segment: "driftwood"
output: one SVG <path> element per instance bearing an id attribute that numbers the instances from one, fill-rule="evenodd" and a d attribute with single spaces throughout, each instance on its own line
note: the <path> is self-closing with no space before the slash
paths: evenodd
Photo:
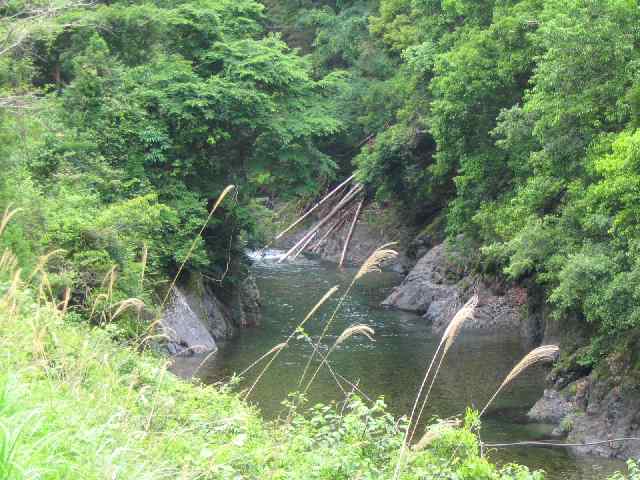
<path id="1" fill-rule="evenodd" d="M 305 250 L 305 249 L 308 245 L 315 237 L 317 235 L 318 231 L 316 230 L 310 235 L 306 242 L 302 244 L 302 245 L 295 255 L 293 255 L 292 259 L 295 260 L 301 252 Z"/>
<path id="2" fill-rule="evenodd" d="M 363 185 L 355 185 L 340 201 L 332 210 L 332 211 L 319 222 L 299 241 L 288 251 L 280 258 L 279 263 L 282 262 L 299 249 L 302 245 L 306 246 L 311 238 L 316 234 L 318 230 L 331 220 L 335 215 L 360 193 L 363 189 Z"/>
<path id="3" fill-rule="evenodd" d="M 350 243 L 363 205 L 365 199 L 361 199 L 359 203 L 354 214 L 353 219 L 346 238 L 339 263 L 339 267 L 343 266 L 344 262 L 348 249 Z"/>
<path id="4" fill-rule="evenodd" d="M 347 219 L 347 215 L 343 214 L 327 229 L 327 230 L 321 238 L 311 247 L 311 251 L 318 251 L 322 245 L 332 233 L 340 230 L 345 224 Z"/>
<path id="5" fill-rule="evenodd" d="M 350 182 L 355 178 L 355 173 L 345 180 L 339 185 L 326 195 L 315 205 L 293 223 L 275 237 L 276 239 L 280 239 L 283 235 L 292 229 L 300 223 L 305 219 L 313 212 L 330 199 Z"/>

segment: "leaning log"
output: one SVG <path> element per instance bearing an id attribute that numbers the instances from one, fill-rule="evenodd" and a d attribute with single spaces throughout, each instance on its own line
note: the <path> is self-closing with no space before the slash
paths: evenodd
<path id="1" fill-rule="evenodd" d="M 355 178 L 355 173 L 345 180 L 339 185 L 326 195 L 315 205 L 303 215 L 275 237 L 276 239 L 280 239 L 283 235 L 292 229 L 309 216 L 313 212 L 331 198 L 350 182 Z"/>
<path id="2" fill-rule="evenodd" d="M 365 199 L 362 199 L 358 204 L 349 230 L 346 238 L 339 263 L 339 267 L 343 266 L 344 262 L 348 249 L 350 243 L 363 205 Z"/>
<path id="3" fill-rule="evenodd" d="M 318 223 L 298 242 L 280 258 L 279 263 L 283 262 L 286 259 L 292 254 L 298 250 L 300 246 L 307 242 L 310 237 L 329 221 L 346 205 L 358 194 L 363 190 L 362 185 L 355 185 L 349 192 L 332 210 L 332 211 Z"/>
<path id="4" fill-rule="evenodd" d="M 314 252 L 318 251 L 327 238 L 335 231 L 339 231 L 343 226 L 346 220 L 346 216 L 343 215 L 331 225 L 320 239 L 312 246 L 310 250 Z"/>

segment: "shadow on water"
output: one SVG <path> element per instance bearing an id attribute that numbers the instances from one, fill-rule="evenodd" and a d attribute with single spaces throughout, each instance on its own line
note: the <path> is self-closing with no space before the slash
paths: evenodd
<path id="1" fill-rule="evenodd" d="M 423 319 L 415 315 L 381 308 L 380 303 L 401 278 L 392 272 L 365 276 L 345 302 L 325 343 L 330 345 L 346 327 L 355 323 L 364 323 L 375 328 L 375 343 L 361 337 L 352 337 L 333 352 L 331 363 L 337 372 L 357 384 L 371 398 L 382 396 L 393 414 L 400 416 L 410 411 L 421 378 L 439 340 Z M 277 264 L 273 255 L 254 263 L 253 271 L 261 292 L 263 307 L 263 324 L 260 328 L 244 331 L 239 337 L 220 346 L 220 351 L 199 369 L 199 377 L 209 383 L 227 379 L 243 370 L 260 356 L 285 339 L 322 295 L 335 284 L 345 289 L 356 270 L 337 270 L 335 266 L 306 258 L 290 263 Z M 463 413 L 467 406 L 482 407 L 512 367 L 527 352 L 520 339 L 513 335 L 493 335 L 463 332 L 448 354 L 433 390 L 425 419 L 435 416 L 443 418 Z M 533 368 L 521 376 L 501 394 L 483 421 L 482 435 L 485 442 L 507 442 L 550 438 L 551 426 L 526 423 L 526 412 L 542 394 L 545 371 L 541 368 Z M 536 448 L 512 448 L 488 452 L 497 463 L 517 462 L 535 469 L 544 469 L 551 480 L 600 480 L 623 466 L 620 462 L 590 457 L 577 457 L 562 449 Z M 303 340 L 297 340 L 283 351 L 253 392 L 250 400 L 256 403 L 266 418 L 275 418 L 283 411 L 282 402 L 297 386 L 301 372 L 313 347 Z M 330 403 L 342 400 L 344 396 L 330 375 L 323 370 L 309 393 L 312 402 Z M 336 303 L 340 292 L 306 326 L 307 333 L 315 340 Z M 187 376 L 202 362 L 202 356 L 179 359 L 175 367 L 177 373 Z M 261 368 L 257 368 L 246 375 L 243 386 L 250 386 Z"/>

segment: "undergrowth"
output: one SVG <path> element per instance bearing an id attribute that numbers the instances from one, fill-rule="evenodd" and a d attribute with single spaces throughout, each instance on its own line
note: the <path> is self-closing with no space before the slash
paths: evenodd
<path id="1" fill-rule="evenodd" d="M 0 284 L 0 480 L 8 479 L 325 479 L 390 479 L 407 426 L 405 420 L 396 421 L 385 410 L 381 400 L 369 406 L 353 395 L 337 406 L 303 407 L 298 400 L 291 421 L 267 423 L 260 418 L 259 413 L 224 385 L 208 386 L 182 381 L 168 371 L 168 359 L 115 344 L 108 328 L 90 327 L 72 311 L 64 312 L 51 303 L 35 301 L 35 290 L 23 283 L 16 289 L 15 275 L 4 274 Z M 447 429 L 424 450 L 410 454 L 402 479 L 452 478 L 461 479 L 539 479 L 543 476 L 512 465 L 500 470 L 481 457 L 473 430 L 475 418 L 471 414 L 463 427 Z"/>

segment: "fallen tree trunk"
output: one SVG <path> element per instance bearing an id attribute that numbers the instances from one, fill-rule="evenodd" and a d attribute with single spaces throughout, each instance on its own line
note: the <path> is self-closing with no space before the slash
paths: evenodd
<path id="1" fill-rule="evenodd" d="M 345 180 L 339 185 L 326 195 L 314 206 L 284 230 L 276 236 L 276 240 L 281 238 L 284 234 L 291 230 L 305 219 L 313 212 L 331 198 L 355 178 L 355 173 Z"/>
<path id="2" fill-rule="evenodd" d="M 329 221 L 346 205 L 358 194 L 364 189 L 361 185 L 355 185 L 345 196 L 333 209 L 332 211 L 319 222 L 298 242 L 288 251 L 285 254 L 279 261 L 280 264 L 291 255 L 298 250 L 301 245 L 306 244 L 309 238 L 313 235 L 323 226 Z"/>
<path id="3" fill-rule="evenodd" d="M 346 238 L 339 263 L 339 267 L 343 266 L 347 251 L 353 235 L 364 201 L 364 198 L 359 202 L 354 214 L 352 222 Z"/>
<path id="4" fill-rule="evenodd" d="M 334 224 L 330 226 L 322 237 L 311 247 L 311 251 L 317 251 L 332 233 L 340 230 L 344 225 L 346 221 L 347 217 L 346 215 L 342 215 Z"/>

